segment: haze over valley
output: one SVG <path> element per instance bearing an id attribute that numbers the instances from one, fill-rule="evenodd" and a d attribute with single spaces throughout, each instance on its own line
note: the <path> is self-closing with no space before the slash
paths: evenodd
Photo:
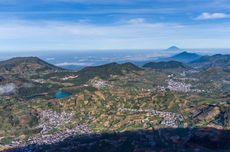
<path id="1" fill-rule="evenodd" d="M 78 70 L 83 68 L 87 66 L 93 66 L 105 64 L 113 62 L 123 63 L 128 62 L 133 62 L 138 65 L 142 65 L 150 61 L 158 61 L 162 58 L 166 58 L 182 52 L 192 52 L 201 55 L 205 55 L 224 54 L 228 54 L 230 49 L 185 49 L 177 47 L 179 50 L 170 50 L 169 48 L 163 49 L 152 49 L 146 50 L 142 49 L 138 50 L 100 50 L 92 51 L 88 50 L 78 51 L 69 50 L 65 51 L 66 50 L 60 51 L 42 51 L 34 52 L 20 51 L 20 53 L 16 51 L 9 52 L 5 52 L 0 58 L 0 60 L 6 60 L 15 57 L 26 57 L 35 56 L 40 58 L 45 61 L 58 66 L 68 69 L 74 70 Z"/>

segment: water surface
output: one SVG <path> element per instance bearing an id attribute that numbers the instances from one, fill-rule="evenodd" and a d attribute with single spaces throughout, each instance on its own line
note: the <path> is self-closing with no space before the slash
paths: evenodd
<path id="1" fill-rule="evenodd" d="M 67 92 L 61 91 L 63 90 L 58 90 L 57 92 L 56 90 L 55 97 L 57 99 L 61 99 L 65 98 L 69 96 L 71 96 L 71 94 Z"/>

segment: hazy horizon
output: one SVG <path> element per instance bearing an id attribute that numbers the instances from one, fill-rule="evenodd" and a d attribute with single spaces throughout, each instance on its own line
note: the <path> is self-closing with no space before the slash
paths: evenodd
<path id="1" fill-rule="evenodd" d="M 141 49 L 139 50 L 106 50 L 96 51 L 92 50 L 84 51 L 67 51 L 69 50 L 61 51 L 38 51 L 32 52 L 34 51 L 24 52 L 9 52 L 5 53 L 0 57 L 0 61 L 6 60 L 15 57 L 28 57 L 32 56 L 34 57 L 38 57 L 45 61 L 55 65 L 58 66 L 69 69 L 80 69 L 84 67 L 90 66 L 94 66 L 106 64 L 114 62 L 121 63 L 130 62 L 134 63 L 138 65 L 142 65 L 144 63 L 152 61 L 155 61 L 160 58 L 170 57 L 185 51 L 188 52 L 192 53 L 196 53 L 200 55 L 204 55 L 225 54 L 229 54 L 229 49 L 203 49 L 205 50 L 197 49 L 182 49 L 174 51 L 165 49 L 161 50 L 156 49 L 154 50 L 149 50 Z"/>

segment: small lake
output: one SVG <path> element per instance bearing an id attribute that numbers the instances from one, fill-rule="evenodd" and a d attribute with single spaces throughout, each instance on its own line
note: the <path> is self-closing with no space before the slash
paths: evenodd
<path id="1" fill-rule="evenodd" d="M 71 94 L 67 92 L 61 91 L 63 90 L 60 90 L 56 91 L 55 95 L 54 95 L 56 99 L 63 99 L 63 98 L 71 96 Z"/>

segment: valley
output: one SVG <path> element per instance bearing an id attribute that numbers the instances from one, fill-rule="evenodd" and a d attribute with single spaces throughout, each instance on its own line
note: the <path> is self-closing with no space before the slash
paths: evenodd
<path id="1" fill-rule="evenodd" d="M 190 62 L 170 61 L 151 62 L 139 67 L 131 63 L 126 63 L 122 64 L 114 63 L 92 67 L 87 67 L 77 71 L 66 70 L 49 64 L 37 58 L 16 58 L 2 62 L 0 62 L 1 79 L 0 84 L 1 89 L 0 104 L 0 147 L 15 151 L 20 150 L 26 151 L 31 148 L 42 148 L 52 150 L 49 145 L 65 142 L 71 147 L 71 142 L 84 140 L 84 135 L 87 140 L 97 138 L 104 139 L 103 134 L 105 133 L 112 134 L 106 139 L 112 143 L 116 141 L 114 135 L 121 136 L 127 135 L 132 136 L 130 132 L 134 132 L 133 136 L 139 136 L 138 131 L 144 136 L 147 143 L 154 147 L 157 145 L 149 143 L 158 143 L 160 147 L 166 144 L 172 148 L 179 142 L 183 141 L 183 145 L 188 145 L 180 148 L 185 150 L 194 147 L 198 148 L 203 151 L 209 151 L 210 145 L 203 140 L 203 136 L 212 138 L 213 133 L 217 134 L 216 138 L 227 140 L 230 139 L 229 133 L 218 133 L 230 129 L 230 59 L 229 55 L 215 55 L 213 56 L 205 56 Z M 186 133 L 182 136 L 178 133 L 177 129 L 183 129 Z M 194 141 L 202 139 L 202 145 L 194 144 Z M 103 144 L 103 140 L 99 140 L 97 144 Z M 153 134 L 150 141 L 148 134 Z M 214 143 L 220 141 L 212 139 Z M 175 129 L 170 132 L 167 129 Z M 85 143 L 85 147 L 89 146 L 89 144 Z M 134 137 L 133 143 L 137 142 Z M 208 128 L 202 132 L 203 128 Z M 124 143 L 120 140 L 116 142 Z"/>

